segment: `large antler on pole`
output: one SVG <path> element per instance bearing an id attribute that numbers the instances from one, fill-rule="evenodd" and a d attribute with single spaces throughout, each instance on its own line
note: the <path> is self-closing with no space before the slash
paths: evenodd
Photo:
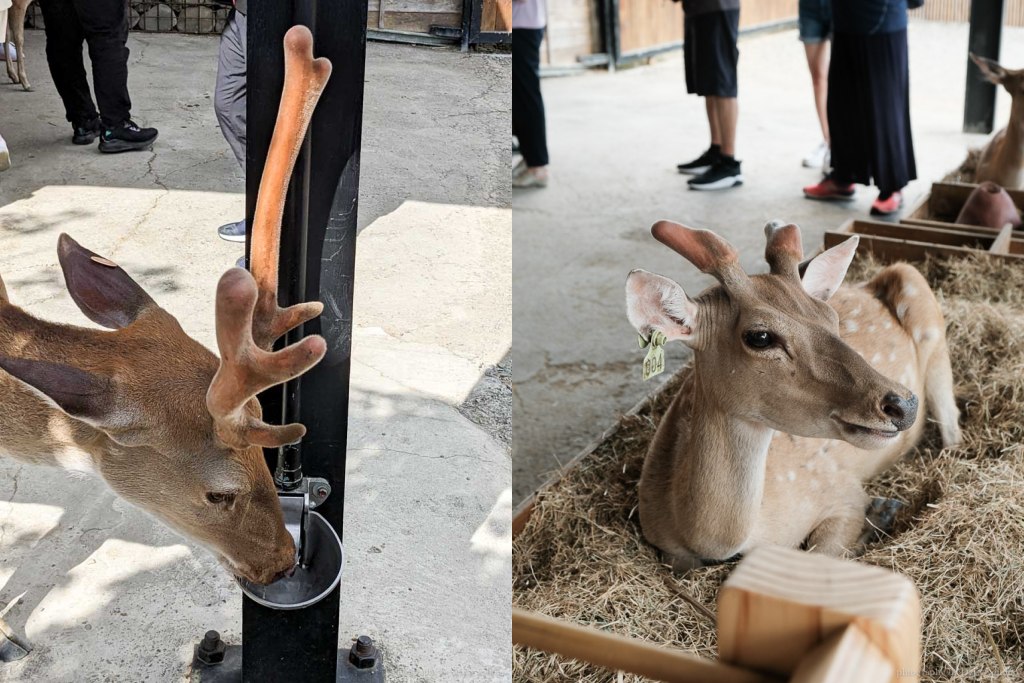
<path id="1" fill-rule="evenodd" d="M 289 181 L 309 123 L 317 102 L 331 74 L 332 64 L 325 58 L 313 58 L 311 32 L 304 26 L 298 25 L 290 29 L 284 37 L 285 67 L 284 85 L 277 118 L 260 185 L 252 228 L 250 268 L 259 288 L 254 333 L 255 340 L 263 349 L 269 349 L 276 339 L 292 328 L 320 314 L 323 305 L 318 302 L 303 303 L 284 309 L 279 308 L 277 301 L 281 227 L 283 213 Z"/>
<path id="2" fill-rule="evenodd" d="M 277 304 L 281 225 L 288 184 L 313 111 L 330 75 L 331 65 L 327 59 L 312 57 L 312 35 L 305 26 L 295 26 L 284 35 L 285 79 L 279 111 L 260 186 L 252 229 L 251 258 L 252 274 L 236 267 L 224 274 L 218 286 L 216 304 L 216 333 L 222 361 L 207 393 L 207 406 L 214 419 L 216 432 L 224 443 L 233 447 L 255 445 L 270 448 L 296 442 L 306 433 L 302 424 L 268 425 L 248 407 L 251 399 L 262 391 L 301 375 L 322 359 L 326 352 L 326 341 L 316 334 L 276 352 L 270 351 L 275 341 L 290 330 L 320 314 L 323 308 L 320 302 L 301 303 L 282 309 Z"/>

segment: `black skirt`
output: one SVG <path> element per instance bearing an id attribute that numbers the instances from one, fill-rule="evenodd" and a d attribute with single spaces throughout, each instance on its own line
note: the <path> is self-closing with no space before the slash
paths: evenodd
<path id="1" fill-rule="evenodd" d="M 844 183 L 876 184 L 882 197 L 900 189 L 917 177 L 910 122 L 907 32 L 903 30 L 872 35 L 834 34 L 828 82 L 827 112 L 831 137 L 831 156 L 834 180 Z"/>

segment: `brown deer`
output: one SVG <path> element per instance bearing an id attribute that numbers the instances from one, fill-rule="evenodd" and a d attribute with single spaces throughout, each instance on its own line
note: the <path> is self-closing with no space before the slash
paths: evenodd
<path id="1" fill-rule="evenodd" d="M 977 166 L 975 182 L 992 181 L 1007 189 L 1024 190 L 1024 70 L 1008 70 L 989 59 L 976 56 L 972 52 L 970 56 L 985 78 L 994 84 L 1003 86 L 1012 98 L 1010 118 L 1007 126 L 995 134 L 983 149 Z"/>
<path id="2" fill-rule="evenodd" d="M 8 55 L 6 63 L 7 74 L 12 83 L 21 84 L 22 88 L 27 91 L 33 90 L 28 80 L 25 65 L 24 36 L 24 26 L 27 9 L 33 0 L 14 0 L 8 12 L 8 26 L 17 57 L 16 62 L 12 63 Z M 0 44 L 0 49 L 7 49 L 6 44 Z"/>
<path id="3" fill-rule="evenodd" d="M 119 495 L 214 552 L 232 573 L 263 585 L 289 571 L 295 564 L 295 546 L 284 524 L 275 486 L 261 450 L 298 442 L 306 432 L 301 424 L 274 426 L 263 421 L 256 394 L 306 372 L 326 354 L 326 340 L 314 335 L 276 352 L 271 347 L 283 334 L 320 314 L 323 305 L 313 301 L 281 309 L 277 303 L 278 265 L 282 211 L 289 178 L 315 104 L 330 74 L 330 62 L 312 57 L 312 35 L 303 27 L 293 27 L 285 37 L 285 87 L 260 189 L 253 226 L 252 274 L 240 268 L 230 269 L 220 280 L 216 295 L 216 335 L 221 359 L 185 334 L 177 320 L 153 301 L 121 268 L 62 235 L 57 250 L 69 293 L 86 317 L 112 332 L 38 320 L 12 303 L 0 281 L 0 454 L 31 464 L 51 465 L 98 475 Z"/>
<path id="4" fill-rule="evenodd" d="M 741 269 L 735 249 L 716 234 L 661 220 L 652 227 L 654 236 L 720 282 L 692 299 L 673 280 L 641 270 L 631 272 L 626 283 L 628 320 L 644 336 L 656 331 L 693 349 L 693 366 L 660 424 L 648 451 L 639 486 L 639 517 L 644 536 L 667 555 L 677 572 L 729 558 L 761 545 L 802 546 L 834 556 L 856 553 L 869 500 L 861 484 L 886 468 L 917 443 L 925 422 L 915 417 L 927 407 L 940 425 L 944 445 L 958 444 L 960 433 L 941 309 L 922 275 L 907 263 L 886 267 L 867 283 L 854 287 L 840 287 L 859 242 L 856 235 L 803 264 L 799 228 L 774 222 L 766 226 L 768 274 L 749 276 Z"/>

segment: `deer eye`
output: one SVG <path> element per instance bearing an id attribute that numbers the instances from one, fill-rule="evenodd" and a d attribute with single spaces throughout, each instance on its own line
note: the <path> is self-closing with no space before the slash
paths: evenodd
<path id="1" fill-rule="evenodd" d="M 230 505 L 234 503 L 236 497 L 236 493 L 222 492 L 211 492 L 206 494 L 206 498 L 209 503 L 217 505 Z"/>
<path id="2" fill-rule="evenodd" d="M 775 344 L 775 337 L 769 332 L 763 331 L 749 331 L 743 334 L 743 342 L 749 347 L 755 349 L 765 349 Z"/>

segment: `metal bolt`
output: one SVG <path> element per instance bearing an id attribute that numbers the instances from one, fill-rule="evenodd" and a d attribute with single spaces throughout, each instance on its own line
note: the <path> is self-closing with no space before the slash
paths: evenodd
<path id="1" fill-rule="evenodd" d="M 315 492 L 318 498 L 325 498 L 328 494 L 328 490 L 324 487 L 320 487 Z"/>
<path id="2" fill-rule="evenodd" d="M 225 657 L 226 647 L 225 643 L 222 641 L 218 632 L 214 630 L 210 630 L 205 635 L 197 649 L 196 658 L 205 665 L 213 665 L 222 663 Z"/>
<path id="3" fill-rule="evenodd" d="M 220 640 L 219 631 L 211 630 L 206 633 L 201 645 L 201 648 L 209 652 L 215 649 Z"/>
<path id="4" fill-rule="evenodd" d="M 357 638 L 350 651 L 349 656 L 350 662 L 360 669 L 369 669 L 376 665 L 377 659 L 379 655 L 379 651 L 374 645 L 373 641 L 369 636 L 362 635 Z"/>

